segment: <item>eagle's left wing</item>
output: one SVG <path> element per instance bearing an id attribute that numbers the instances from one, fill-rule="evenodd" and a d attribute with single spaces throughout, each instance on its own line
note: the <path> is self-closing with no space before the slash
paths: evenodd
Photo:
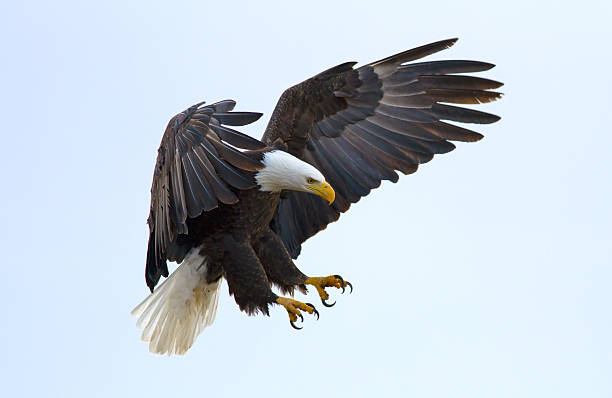
<path id="1" fill-rule="evenodd" d="M 318 168 L 336 191 L 336 199 L 331 207 L 320 198 L 301 192 L 290 192 L 282 198 L 271 226 L 282 239 L 287 249 L 294 258 L 298 256 L 303 242 L 335 220 L 354 203 L 380 185 L 381 180 L 398 181 L 397 171 L 407 174 L 415 172 L 419 164 L 427 162 L 436 154 L 446 153 L 456 148 L 450 141 L 476 141 L 482 138 L 481 134 L 441 121 L 446 120 L 471 123 L 492 123 L 500 119 L 494 115 L 442 103 L 476 104 L 497 99 L 501 94 L 486 90 L 497 88 L 503 84 L 491 80 L 469 76 L 455 75 L 459 73 L 486 71 L 495 65 L 474 61 L 439 61 L 408 63 L 452 46 L 457 39 L 450 39 L 422 46 L 355 69 L 355 62 L 344 63 L 321 73 L 285 91 L 279 100 L 262 139 L 269 146 L 280 140 L 287 147 L 289 152 Z"/>
<path id="2" fill-rule="evenodd" d="M 226 126 L 239 126 L 251 123 L 260 117 L 261 113 L 245 112 L 232 112 L 236 103 L 230 99 L 208 105 L 196 104 L 172 118 L 164 134 L 158 153 L 151 191 L 151 205 L 148 221 L 150 232 L 145 273 L 147 284 L 151 290 L 157 283 L 161 275 L 168 277 L 167 260 L 181 262 L 189 249 L 181 246 L 177 240 L 177 236 L 188 234 L 187 220 L 218 207 L 219 203 L 232 204 L 239 200 L 230 187 L 241 190 L 255 187 L 257 183 L 244 171 L 255 171 L 261 168 L 261 164 L 244 155 L 238 148 L 255 150 L 265 148 L 264 144 L 257 140 L 232 129 Z"/>

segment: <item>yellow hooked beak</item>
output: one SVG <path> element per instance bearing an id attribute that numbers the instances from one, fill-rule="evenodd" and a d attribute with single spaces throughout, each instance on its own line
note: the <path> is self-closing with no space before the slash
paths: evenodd
<path id="1" fill-rule="evenodd" d="M 325 182 L 315 182 L 311 184 L 306 184 L 306 188 L 310 190 L 315 194 L 323 198 L 328 201 L 331 206 L 335 198 L 335 192 L 329 183 Z"/>

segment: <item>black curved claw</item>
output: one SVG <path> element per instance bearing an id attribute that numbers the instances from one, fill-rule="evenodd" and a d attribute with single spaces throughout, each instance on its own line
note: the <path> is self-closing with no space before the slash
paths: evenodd
<path id="1" fill-rule="evenodd" d="M 332 307 L 337 303 L 335 302 L 334 302 L 330 304 L 329 304 L 325 301 L 327 300 L 321 299 L 322 303 L 325 307 Z"/>
<path id="2" fill-rule="evenodd" d="M 293 328 L 297 330 L 300 330 L 304 327 L 299 327 L 295 325 L 294 320 L 293 322 L 290 318 L 290 323 Z M 302 323 L 303 321 L 303 317 L 301 313 L 298 313 L 297 315 L 300 319 Z"/>
<path id="3" fill-rule="evenodd" d="M 300 330 L 304 327 L 300 327 L 296 326 L 292 320 L 290 320 L 290 324 L 293 328 L 297 330 Z"/>
<path id="4" fill-rule="evenodd" d="M 313 311 L 313 315 L 315 315 L 318 321 L 319 317 L 319 313 L 316 309 L 314 305 L 310 303 L 304 303 L 307 305 L 311 307 L 312 307 Z"/>
<path id="5" fill-rule="evenodd" d="M 351 283 L 347 281 L 346 283 L 349 288 L 350 286 L 350 295 L 351 293 L 352 295 L 353 287 Z"/>

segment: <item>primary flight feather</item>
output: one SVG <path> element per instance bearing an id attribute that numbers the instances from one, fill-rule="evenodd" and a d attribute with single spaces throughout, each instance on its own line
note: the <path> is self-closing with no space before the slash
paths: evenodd
<path id="1" fill-rule="evenodd" d="M 231 128 L 252 123 L 261 117 L 261 113 L 233 112 L 235 101 L 227 100 L 208 105 L 196 104 L 170 120 L 160 144 L 151 191 L 151 206 L 148 222 L 150 231 L 145 274 L 146 282 L 152 293 L 133 312 L 153 353 L 184 354 L 204 328 L 214 321 L 221 283 L 224 277 L 240 309 L 250 314 L 259 313 L 268 314 L 270 305 L 280 304 L 287 310 L 292 327 L 303 312 L 319 315 L 313 305 L 277 295 L 270 289 L 273 284 L 284 294 L 293 295 L 295 288 L 305 293 L 307 284 L 316 289 L 324 305 L 331 306 L 325 287 L 352 288 L 341 276 L 311 277 L 301 272 L 293 261 L 300 253 L 302 243 L 334 221 L 354 203 L 380 185 L 382 180 L 398 181 L 397 171 L 407 174 L 415 172 L 420 164 L 456 148 L 450 141 L 478 142 L 483 135 L 445 121 L 485 124 L 500 120 L 496 115 L 448 104 L 476 104 L 496 100 L 502 94 L 489 90 L 501 87 L 501 82 L 459 74 L 490 70 L 494 64 L 463 60 L 411 62 L 452 46 L 457 39 L 450 39 L 415 48 L 354 69 L 355 62 L 340 64 L 286 90 L 279 100 L 261 140 L 257 140 Z M 169 277 L 167 261 L 175 261 L 181 265 Z M 168 278 L 155 289 L 161 276 Z"/>

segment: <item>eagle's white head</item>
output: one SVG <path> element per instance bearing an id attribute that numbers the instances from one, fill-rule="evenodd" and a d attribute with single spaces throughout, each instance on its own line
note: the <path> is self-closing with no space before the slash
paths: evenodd
<path id="1" fill-rule="evenodd" d="M 330 184 L 326 182 L 324 177 L 321 172 L 311 165 L 282 150 L 274 150 L 264 154 L 262 161 L 265 167 L 256 173 L 255 178 L 259 186 L 261 191 L 274 192 L 279 192 L 284 189 L 313 193 L 326 199 L 330 204 L 334 201 L 335 193 Z"/>

